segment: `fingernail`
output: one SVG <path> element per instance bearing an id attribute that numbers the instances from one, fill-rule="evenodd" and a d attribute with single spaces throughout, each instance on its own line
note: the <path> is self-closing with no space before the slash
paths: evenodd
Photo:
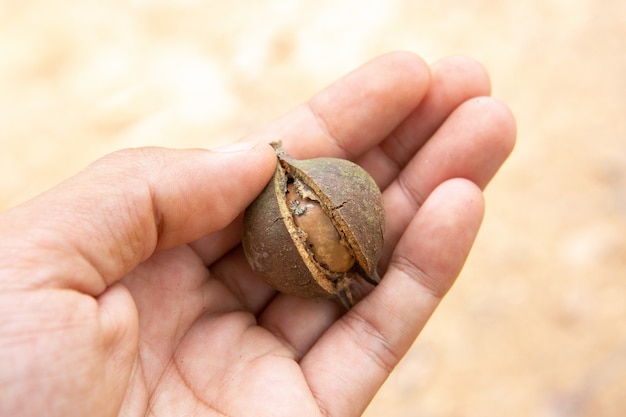
<path id="1" fill-rule="evenodd" d="M 223 153 L 239 152 L 248 151 L 258 145 L 254 142 L 236 142 L 231 144 L 211 149 L 211 151 Z"/>

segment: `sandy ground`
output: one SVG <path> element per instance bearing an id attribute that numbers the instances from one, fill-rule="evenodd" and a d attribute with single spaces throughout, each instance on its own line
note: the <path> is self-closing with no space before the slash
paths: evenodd
<path id="1" fill-rule="evenodd" d="M 0 0 L 0 210 L 12 206 L 62 180 L 103 154 L 125 146 L 159 145 L 172 147 L 211 146 L 231 141 L 291 108 L 350 69 L 383 52 L 404 48 L 418 53 L 431 62 L 451 54 L 467 54 L 481 61 L 492 74 L 494 95 L 511 105 L 520 128 L 516 150 L 487 192 L 487 214 L 478 241 L 457 285 L 366 412 L 366 416 L 531 416 L 552 417 L 623 416 L 626 412 L 626 103 L 626 3 L 622 0 L 530 0 L 525 2 L 478 0 L 424 2 L 407 0 L 361 1 L 129 1 L 113 0 L 105 2 Z"/>

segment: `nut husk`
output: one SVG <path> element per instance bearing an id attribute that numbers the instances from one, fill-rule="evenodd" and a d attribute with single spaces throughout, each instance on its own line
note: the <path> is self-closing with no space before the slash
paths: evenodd
<path id="1" fill-rule="evenodd" d="M 272 143 L 277 153 L 278 161 L 274 175 L 263 191 L 247 209 L 244 216 L 243 247 L 249 263 L 253 270 L 278 291 L 306 298 L 337 296 L 346 307 L 350 308 L 353 303 L 350 287 L 351 281 L 358 275 L 374 285 L 380 281 L 376 268 L 383 244 L 384 224 L 384 209 L 380 190 L 368 173 L 359 166 L 347 160 L 335 158 L 294 159 L 282 151 L 281 143 Z M 337 233 L 324 231 L 316 240 L 318 226 L 308 226 L 330 223 Z M 310 222 L 304 216 L 314 216 L 320 213 L 328 218 Z"/>

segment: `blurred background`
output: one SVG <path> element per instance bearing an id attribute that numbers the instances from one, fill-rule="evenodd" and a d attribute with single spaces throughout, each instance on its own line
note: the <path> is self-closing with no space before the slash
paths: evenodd
<path id="1" fill-rule="evenodd" d="M 6 209 L 54 185 L 102 155 L 120 148 L 153 145 L 173 147 L 208 147 L 232 141 L 289 110 L 337 78 L 376 55 L 392 50 L 408 48 L 432 62 L 451 54 L 466 54 L 482 62 L 491 74 L 494 96 L 508 103 L 517 117 L 519 130 L 516 150 L 487 190 L 487 211 L 483 228 L 459 281 L 368 409 L 365 416 L 531 416 L 550 417 L 625 416 L 626 409 L 626 4 L 623 0 L 443 0 L 432 2 L 415 0 L 347 1 L 315 0 L 148 1 L 144 0 L 72 1 L 0 0 L 0 209 Z"/>

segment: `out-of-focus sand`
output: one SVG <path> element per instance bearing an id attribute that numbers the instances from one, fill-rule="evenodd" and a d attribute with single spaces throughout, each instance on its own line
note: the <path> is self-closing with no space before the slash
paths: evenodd
<path id="1" fill-rule="evenodd" d="M 382 52 L 409 48 L 431 62 L 450 54 L 467 54 L 481 61 L 491 73 L 494 95 L 507 103 L 517 116 L 519 131 L 517 149 L 487 192 L 487 214 L 476 246 L 458 282 L 420 337 L 366 412 L 366 416 L 533 416 L 550 417 L 623 416 L 626 411 L 626 60 L 626 2 L 619 0 L 532 0 L 525 2 L 478 0 L 423 2 L 407 0 L 361 1 L 158 1 L 56 2 L 0 0 L 0 210 L 12 206 L 62 180 L 101 155 L 118 148 L 151 145 L 175 147 L 207 147 L 231 141 L 283 113 L 341 75 Z"/>

